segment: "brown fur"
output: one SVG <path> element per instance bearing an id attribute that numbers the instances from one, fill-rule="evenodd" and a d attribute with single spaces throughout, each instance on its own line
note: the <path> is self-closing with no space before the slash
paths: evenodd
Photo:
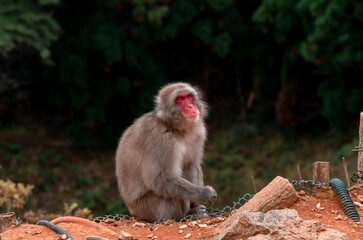
<path id="1" fill-rule="evenodd" d="M 182 218 L 190 211 L 203 209 L 202 204 L 214 202 L 217 196 L 215 190 L 209 186 L 204 186 L 203 180 L 202 163 L 204 155 L 204 145 L 206 137 L 206 132 L 204 120 L 207 111 L 207 107 L 199 90 L 186 83 L 174 83 L 163 87 L 158 94 L 154 111 L 145 114 L 134 122 L 122 135 L 116 154 L 116 174 L 120 193 L 131 214 L 147 221 L 155 221 L 162 218 L 174 219 L 178 220 Z M 174 103 L 175 97 L 181 94 L 189 93 L 191 90 L 194 96 L 194 103 L 200 112 L 198 120 L 187 120 L 184 116 L 180 107 Z"/>

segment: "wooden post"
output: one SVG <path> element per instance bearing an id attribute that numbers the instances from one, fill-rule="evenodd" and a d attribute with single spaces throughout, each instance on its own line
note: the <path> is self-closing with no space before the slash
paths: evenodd
<path id="1" fill-rule="evenodd" d="M 344 156 L 342 159 L 343 165 L 344 170 L 347 184 L 347 187 L 350 188 L 350 182 L 348 173 L 346 163 Z"/>
<path id="2" fill-rule="evenodd" d="M 313 180 L 316 181 L 321 182 L 321 183 L 326 185 L 329 186 L 330 174 L 330 163 L 328 162 L 323 162 L 319 161 L 313 163 Z"/>
<path id="3" fill-rule="evenodd" d="M 361 112 L 360 114 L 360 118 L 359 135 L 359 146 L 363 147 L 363 112 Z M 363 171 L 363 151 L 358 151 L 357 169 L 358 170 Z"/>
<path id="4" fill-rule="evenodd" d="M 252 175 L 251 174 L 253 188 L 256 195 L 257 191 L 257 188 L 255 182 L 254 176 Z"/>
<path id="5" fill-rule="evenodd" d="M 302 180 L 302 175 L 301 174 L 300 167 L 301 166 L 297 165 L 297 169 L 299 180 Z"/>

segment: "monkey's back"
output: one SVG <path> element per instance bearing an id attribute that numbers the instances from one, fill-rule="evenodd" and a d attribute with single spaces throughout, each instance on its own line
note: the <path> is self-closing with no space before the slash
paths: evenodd
<path id="1" fill-rule="evenodd" d="M 173 137 L 169 136 L 166 140 L 164 134 L 167 130 L 165 125 L 157 119 L 154 112 L 149 112 L 137 119 L 135 121 L 131 126 L 126 129 L 121 138 L 116 153 L 116 175 L 118 180 L 118 184 L 121 195 L 126 205 L 133 203 L 139 198 L 146 194 L 150 190 L 147 186 L 146 181 L 148 181 L 148 169 L 156 164 L 153 164 L 160 159 L 164 153 L 157 150 L 162 148 L 158 145 L 173 145 Z"/>

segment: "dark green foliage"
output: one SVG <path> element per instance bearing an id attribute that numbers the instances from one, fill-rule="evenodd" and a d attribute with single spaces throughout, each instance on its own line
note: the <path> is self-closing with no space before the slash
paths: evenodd
<path id="1" fill-rule="evenodd" d="M 316 72 L 320 73 L 319 79 L 316 85 L 319 86 L 319 95 L 323 100 L 322 113 L 333 127 L 343 130 L 350 124 L 349 119 L 357 117 L 363 106 L 363 81 L 358 80 L 355 76 L 361 75 L 363 68 L 363 52 L 362 50 L 363 44 L 360 40 L 363 36 L 361 28 L 363 24 L 363 20 L 360 14 L 362 10 L 362 4 L 358 1 L 301 0 L 299 1 L 274 1 L 264 0 L 254 15 L 254 21 L 259 24 L 264 32 L 273 32 L 277 41 L 286 44 L 286 52 L 294 52 L 306 61 L 310 62 L 316 66 Z M 303 35 L 296 33 L 302 31 Z M 292 39 L 287 42 L 286 39 Z M 300 35 L 299 38 L 294 37 Z"/>
<path id="2" fill-rule="evenodd" d="M 19 1 L 11 0 L 0 0 L 0 14 L 1 18 L 0 31 L 0 54 L 7 57 L 10 52 L 19 48 L 20 46 L 25 45 L 36 49 L 43 60 L 50 60 L 50 52 L 49 47 L 57 38 L 58 33 L 60 29 L 59 25 L 52 17 L 49 13 L 49 7 L 58 4 L 59 0 L 44 0 L 40 1 L 18 0 Z"/>
<path id="3" fill-rule="evenodd" d="M 140 0 L 86 1 L 56 0 L 22 1 L 0 1 L 4 24 L 0 24 L 0 70 L 6 73 L 2 79 L 18 82 L 19 88 L 10 88 L 8 83 L 0 94 L 1 99 L 18 103 L 18 96 L 24 96 L 21 91 L 27 90 L 27 96 L 32 99 L 29 109 L 37 109 L 51 120 L 49 125 L 66 127 L 76 148 L 93 144 L 109 146 L 115 144 L 121 132 L 135 118 L 153 108 L 153 96 L 161 85 L 171 81 L 187 81 L 200 85 L 205 91 L 219 121 L 251 120 L 269 122 L 276 121 L 281 125 L 331 124 L 335 129 L 343 129 L 356 119 L 363 106 L 363 81 L 356 77 L 361 75 L 363 70 L 362 44 L 363 4 L 357 1 L 300 0 L 296 1 L 280 0 L 245 1 L 225 0 Z M 0 107 L 0 124 L 7 124 L 16 113 Z M 50 55 L 53 64 L 49 66 L 36 65 L 41 59 L 50 62 Z M 23 49 L 23 44 L 34 50 L 40 57 L 36 60 L 34 52 L 29 53 Z M 22 53 L 20 59 L 13 51 Z M 58 38 L 57 42 L 49 49 L 50 45 Z"/>

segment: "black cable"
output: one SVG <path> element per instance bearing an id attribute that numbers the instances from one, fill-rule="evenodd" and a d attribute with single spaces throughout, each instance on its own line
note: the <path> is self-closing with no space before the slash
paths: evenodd
<path id="1" fill-rule="evenodd" d="M 73 240 L 75 239 L 63 229 L 52 223 L 48 221 L 44 220 L 40 220 L 35 224 L 38 225 L 42 225 L 49 228 L 50 229 L 54 231 L 59 234 L 63 235 L 63 234 L 67 236 L 67 238 L 71 238 Z"/>

